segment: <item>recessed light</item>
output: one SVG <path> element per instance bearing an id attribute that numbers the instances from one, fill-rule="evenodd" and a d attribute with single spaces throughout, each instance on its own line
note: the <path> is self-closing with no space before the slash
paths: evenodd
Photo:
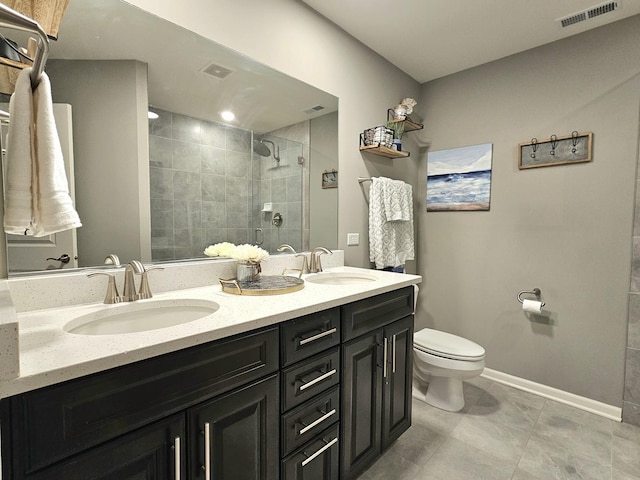
<path id="1" fill-rule="evenodd" d="M 220 114 L 224 121 L 231 121 L 235 119 L 235 116 L 233 112 L 229 111 L 224 111 L 220 113 Z"/>
<path id="2" fill-rule="evenodd" d="M 156 112 L 150 111 L 148 111 L 148 119 L 152 120 L 155 119 L 159 118 L 159 116 Z"/>

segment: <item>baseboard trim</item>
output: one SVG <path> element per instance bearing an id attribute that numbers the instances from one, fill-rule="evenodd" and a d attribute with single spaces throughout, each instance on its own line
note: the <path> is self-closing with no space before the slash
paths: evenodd
<path id="1" fill-rule="evenodd" d="M 553 400 L 618 422 L 622 422 L 622 408 L 613 406 L 597 401 L 525 379 L 487 368 L 485 368 L 481 376 L 499 383 L 503 384 Z"/>

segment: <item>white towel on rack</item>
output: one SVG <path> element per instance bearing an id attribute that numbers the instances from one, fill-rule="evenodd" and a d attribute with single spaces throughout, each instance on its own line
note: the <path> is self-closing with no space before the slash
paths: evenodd
<path id="1" fill-rule="evenodd" d="M 385 209 L 386 221 L 411 221 L 412 199 L 412 187 L 404 182 L 398 180 L 386 179 L 383 183 L 383 201 Z"/>
<path id="2" fill-rule="evenodd" d="M 36 89 L 32 92 L 28 68 L 21 72 L 16 83 L 16 90 L 11 99 L 12 110 L 7 153 L 7 180 L 8 188 L 5 209 L 5 232 L 17 234 L 28 234 L 38 237 L 82 226 L 69 194 L 68 183 L 64 167 L 64 161 L 53 114 L 50 81 L 44 72 Z"/>
<path id="3" fill-rule="evenodd" d="M 15 90 L 10 100 L 10 122 L 7 146 L 5 183 L 4 228 L 6 233 L 22 235 L 31 227 L 32 215 L 32 125 L 33 109 L 31 83 L 29 75 L 26 69 L 21 72 L 16 81 Z"/>
<path id="4" fill-rule="evenodd" d="M 394 181 L 384 177 L 373 177 L 370 191 L 369 210 L 369 231 L 370 261 L 374 263 L 377 269 L 404 265 L 406 261 L 414 259 L 413 213 L 412 200 L 409 203 L 407 207 L 409 215 L 409 221 L 388 220 L 385 205 L 385 198 L 388 182 Z M 405 184 L 404 191 L 409 193 L 409 198 L 412 199 L 412 185 Z"/>

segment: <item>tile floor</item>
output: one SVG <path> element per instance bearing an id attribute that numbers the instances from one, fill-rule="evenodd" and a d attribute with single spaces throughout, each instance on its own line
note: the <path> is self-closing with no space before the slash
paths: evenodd
<path id="1" fill-rule="evenodd" d="M 465 383 L 465 408 L 459 413 L 445 412 L 414 399 L 412 427 L 384 453 L 382 457 L 360 476 L 358 480 L 549 480 L 553 479 L 608 480 L 640 480 L 640 428 L 617 422 L 479 377 Z"/>

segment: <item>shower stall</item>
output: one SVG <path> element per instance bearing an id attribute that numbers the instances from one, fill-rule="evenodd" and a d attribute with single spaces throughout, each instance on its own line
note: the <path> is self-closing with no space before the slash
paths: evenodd
<path id="1" fill-rule="evenodd" d="M 152 261 L 175 260 L 202 257 L 205 246 L 223 241 L 256 244 L 272 253 L 281 243 L 288 243 L 298 250 L 308 247 L 308 222 L 305 218 L 305 209 L 308 213 L 308 171 L 304 156 L 309 146 L 277 133 L 258 135 L 249 131 L 153 108 L 159 117 L 149 121 Z"/>

